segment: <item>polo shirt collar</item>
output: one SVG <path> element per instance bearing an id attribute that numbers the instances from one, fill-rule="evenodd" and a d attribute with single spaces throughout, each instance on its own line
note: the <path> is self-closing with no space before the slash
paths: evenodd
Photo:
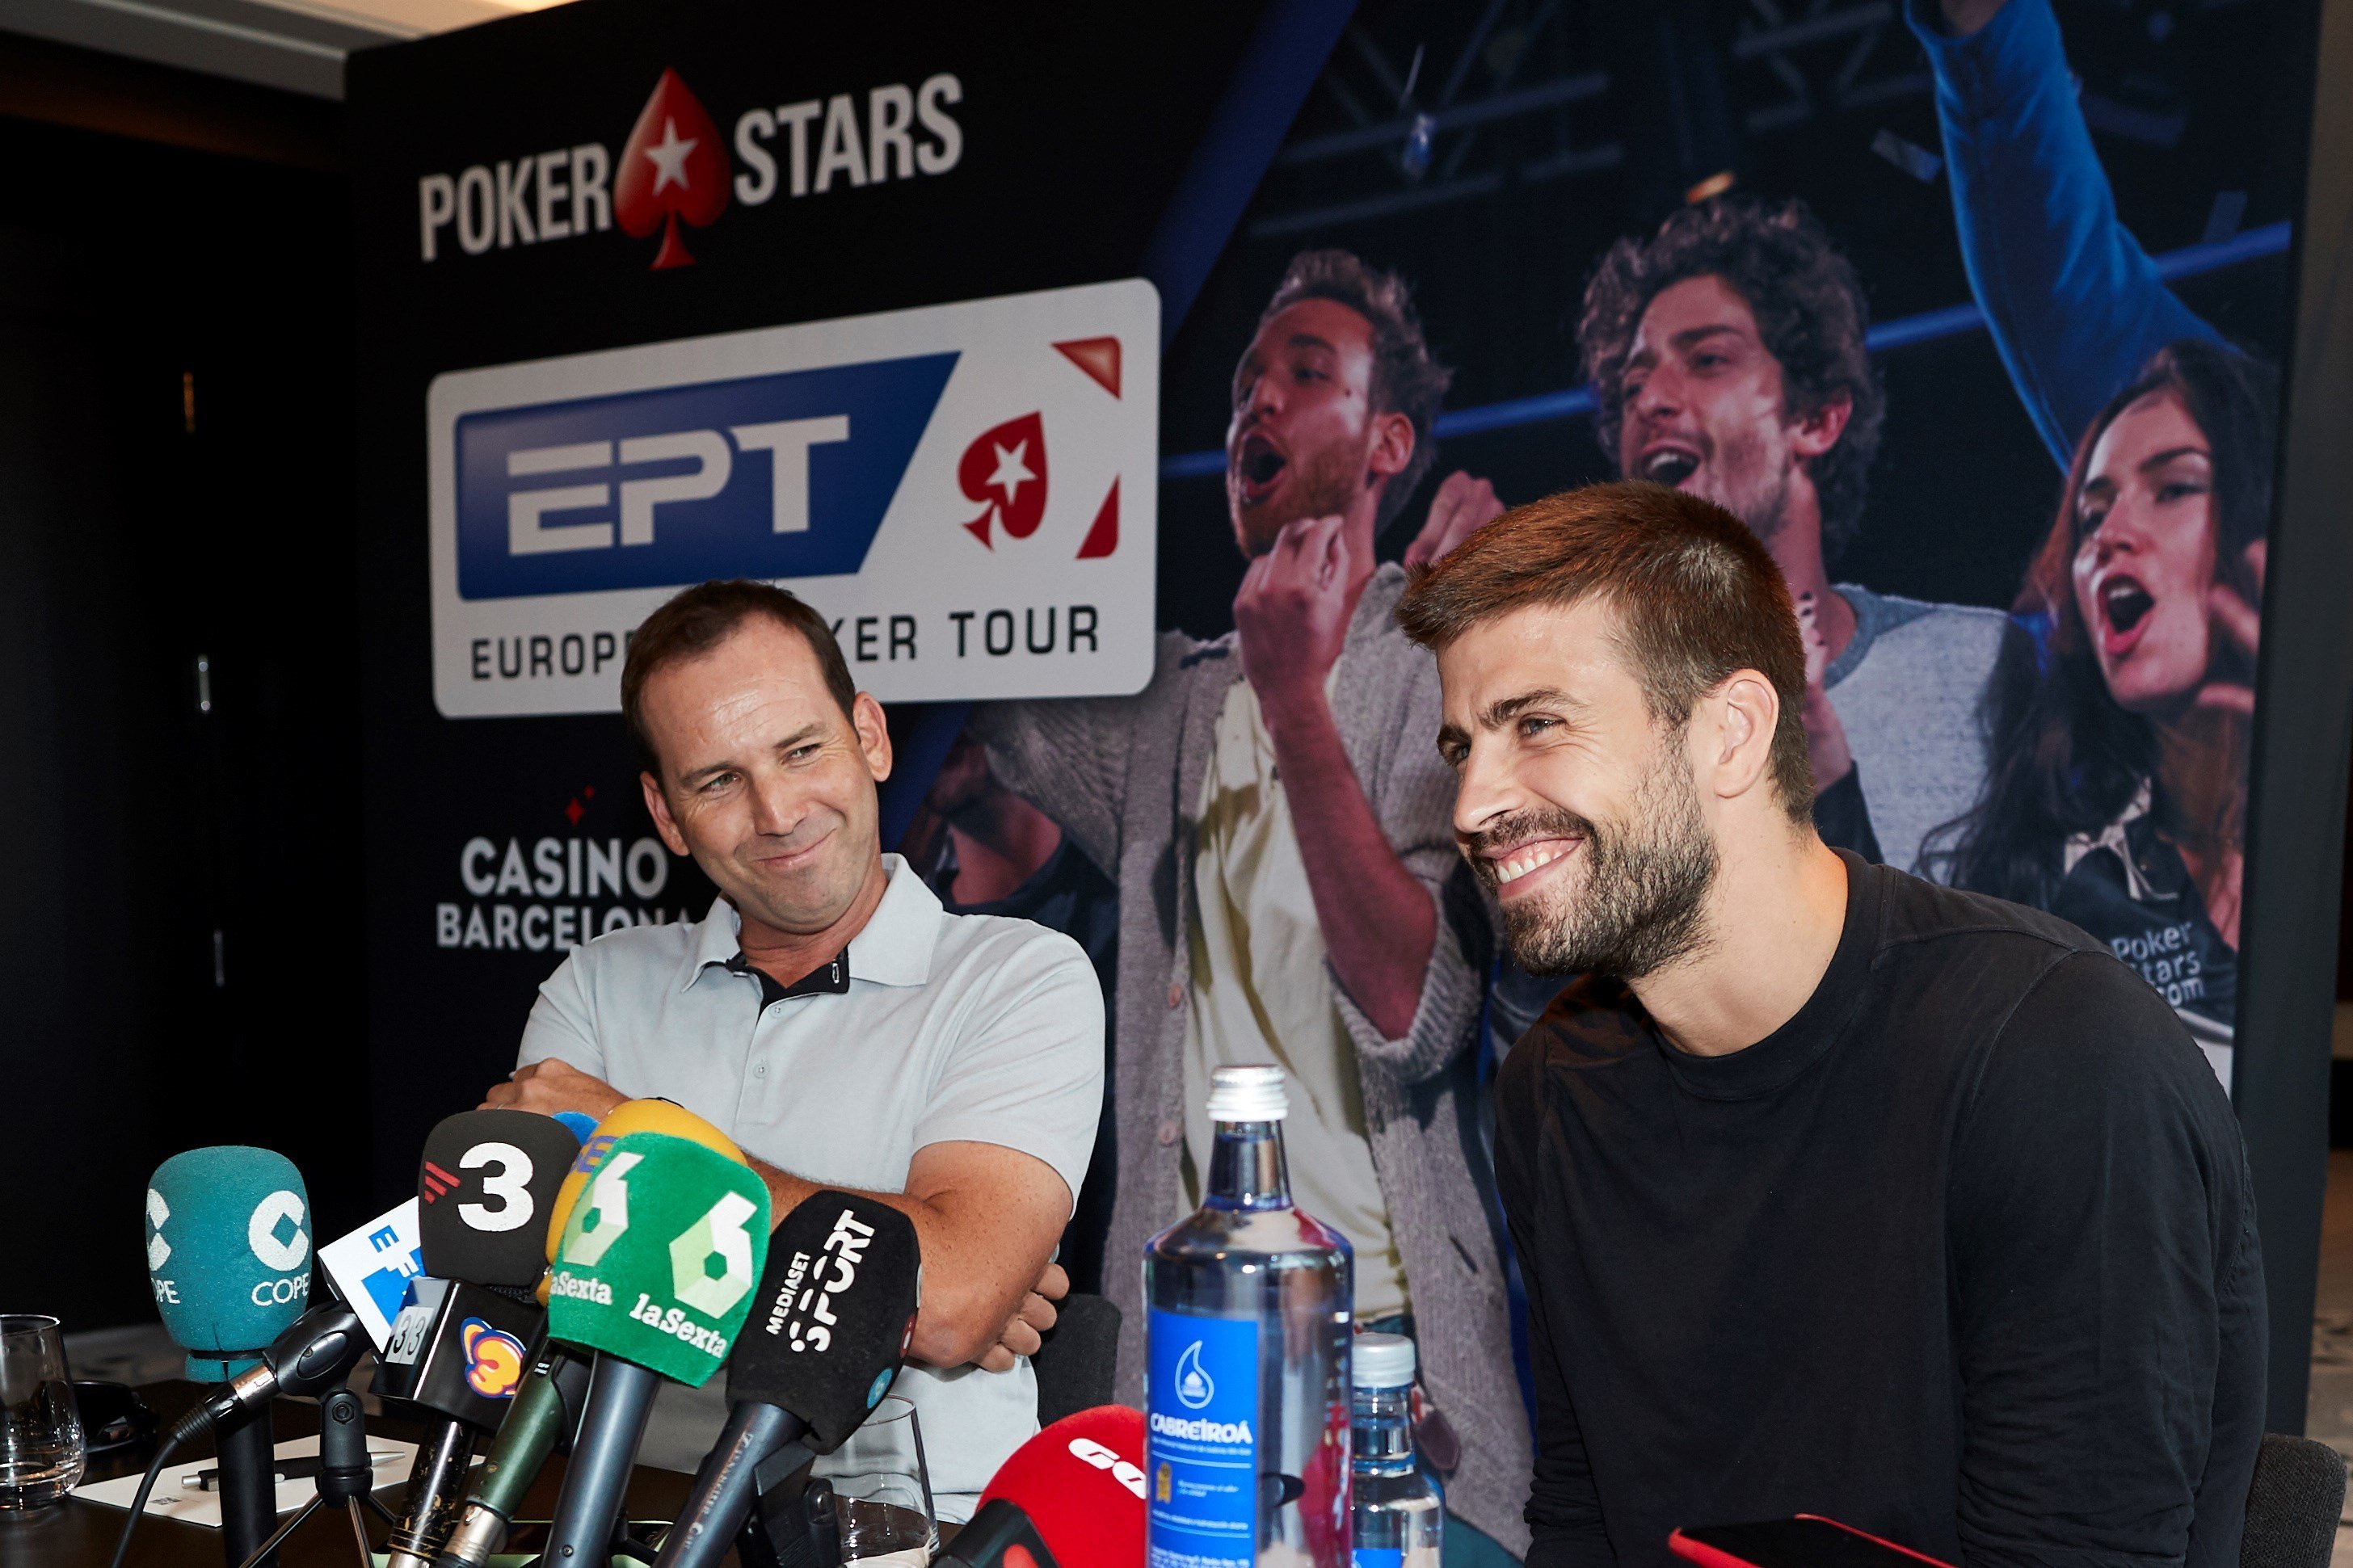
<path id="1" fill-rule="evenodd" d="M 921 986 L 928 982 L 932 959 L 945 912 L 943 903 L 901 856 L 881 857 L 888 878 L 885 892 L 867 923 L 848 945 L 851 980 L 902 986 Z M 681 978 L 681 991 L 690 987 L 712 966 L 726 967 L 742 950 L 740 913 L 721 895 L 696 927 L 691 957 Z"/>

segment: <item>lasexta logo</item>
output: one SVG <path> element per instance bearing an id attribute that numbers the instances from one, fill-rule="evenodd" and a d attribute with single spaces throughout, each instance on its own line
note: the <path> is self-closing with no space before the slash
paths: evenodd
<path id="1" fill-rule="evenodd" d="M 650 268 L 657 270 L 692 264 L 694 258 L 683 243 L 679 226 L 681 217 L 696 227 L 708 226 L 723 213 L 728 202 L 730 169 L 717 126 L 675 70 L 665 68 L 623 148 L 614 189 L 614 215 L 624 232 L 636 238 L 648 238 L 659 227 L 664 237 Z"/>
<path id="2" fill-rule="evenodd" d="M 459 596 L 473 600 L 681 584 L 718 577 L 797 578 L 855 574 L 860 567 L 959 355 L 949 352 L 466 415 L 456 423 L 459 582 Z M 1042 505 L 1043 479 L 1018 483 L 1008 469 L 1009 504 L 1029 508 L 1027 532 Z M 1042 467 L 1042 435 L 1033 416 L 1026 423 Z"/>

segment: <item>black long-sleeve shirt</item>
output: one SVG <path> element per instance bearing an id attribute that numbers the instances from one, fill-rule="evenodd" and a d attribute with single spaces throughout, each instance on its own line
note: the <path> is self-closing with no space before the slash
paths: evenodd
<path id="1" fill-rule="evenodd" d="M 1789 1022 L 1745 1051 L 1704 1058 L 1671 1047 L 1622 984 L 1588 980 L 1567 990 L 1509 1056 L 1497 1088 L 1498 1178 L 1528 1288 L 1539 1422 L 1528 1568 L 1667 1563 L 1671 1530 L 1821 1512 L 1942 1559 L 1965 1564 L 2235 1564 L 2263 1407 L 2264 1297 L 2253 1203 L 2234 1114 L 2206 1061 L 2160 997 L 2086 935 L 2045 913 L 1938 887 L 1846 854 L 1850 899 L 1840 946 L 1815 993 Z"/>

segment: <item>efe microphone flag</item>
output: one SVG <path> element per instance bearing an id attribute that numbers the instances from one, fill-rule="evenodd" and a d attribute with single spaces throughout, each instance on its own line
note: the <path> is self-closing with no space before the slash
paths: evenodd
<path id="1" fill-rule="evenodd" d="M 567 1220 L 550 1279 L 550 1331 L 559 1339 L 607 1352 L 698 1388 L 723 1364 L 748 1313 L 769 1244 L 766 1185 L 739 1160 L 671 1134 L 640 1131 L 622 1135 L 607 1148 Z"/>
<path id="2" fill-rule="evenodd" d="M 176 1154 L 157 1168 L 148 1185 L 143 1229 L 147 1263 L 159 1315 L 174 1341 L 186 1352 L 186 1375 L 195 1382 L 221 1383 L 255 1365 L 259 1352 L 301 1316 L 308 1304 L 311 1276 L 311 1241 L 306 1188 L 293 1163 L 274 1152 L 246 1146 L 216 1146 Z"/>
<path id="3" fill-rule="evenodd" d="M 549 1217 L 581 1144 L 565 1125 L 545 1115 L 513 1110 L 476 1110 L 449 1116 L 437 1125 L 426 1142 L 418 1174 L 419 1224 L 427 1275 L 484 1286 L 528 1289 L 536 1286 L 545 1266 Z"/>

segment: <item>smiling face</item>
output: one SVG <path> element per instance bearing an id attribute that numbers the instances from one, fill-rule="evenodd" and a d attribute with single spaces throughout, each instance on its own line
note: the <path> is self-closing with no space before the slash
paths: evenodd
<path id="1" fill-rule="evenodd" d="M 1457 842 L 1482 882 L 1496 896 L 1514 959 L 1536 973 L 1592 973 L 1638 980 L 1705 944 L 1704 903 L 1717 869 L 1718 853 L 1704 817 L 1683 730 L 1655 721 L 1619 638 L 1615 612 L 1591 596 L 1570 606 L 1531 605 L 1475 624 L 1439 653 L 1446 717 L 1440 749 L 1458 774 Z"/>
<path id="2" fill-rule="evenodd" d="M 2075 508 L 2072 574 L 2076 606 L 2109 691 L 2121 707 L 2141 713 L 2166 713 L 2191 701 L 2206 679 L 2213 645 L 2208 595 L 2215 581 L 2217 550 L 2212 459 L 2208 441 L 2175 393 L 2159 390 L 2133 403 L 2112 421 L 2094 447 Z"/>
<path id="3" fill-rule="evenodd" d="M 783 933 L 813 934 L 835 925 L 881 878 L 877 784 L 890 773 L 892 754 L 881 707 L 860 693 L 854 715 L 845 715 L 828 688 L 818 657 L 801 634 L 765 616 L 751 616 L 707 654 L 659 667 L 646 681 L 641 699 L 642 720 L 661 764 L 661 779 L 647 778 L 648 805 L 672 852 L 690 854 L 745 919 Z"/>
<path id="4" fill-rule="evenodd" d="M 1788 417 L 1781 366 L 1762 342 L 1753 310 L 1721 277 L 1707 275 L 1684 279 L 1659 291 L 1645 310 L 1624 363 L 1618 458 L 1622 474 L 1687 490 L 1725 507 L 1769 544 L 1785 523 L 1794 487 L 1810 486 L 1802 461 L 1829 450 L 1844 423 L 1844 405 L 1801 420 Z"/>
<path id="5" fill-rule="evenodd" d="M 1404 424 L 1409 454 L 1411 422 L 1399 414 L 1377 414 L 1372 406 L 1373 331 L 1364 315 L 1335 300 L 1310 298 L 1289 306 L 1264 322 L 1235 371 L 1227 444 L 1227 492 L 1236 540 L 1245 555 L 1253 559 L 1270 550 L 1282 527 L 1293 521 L 1348 513 L 1354 507 L 1377 504 L 1379 483 L 1396 469 L 1382 449 L 1396 438 L 1383 425 Z"/>

